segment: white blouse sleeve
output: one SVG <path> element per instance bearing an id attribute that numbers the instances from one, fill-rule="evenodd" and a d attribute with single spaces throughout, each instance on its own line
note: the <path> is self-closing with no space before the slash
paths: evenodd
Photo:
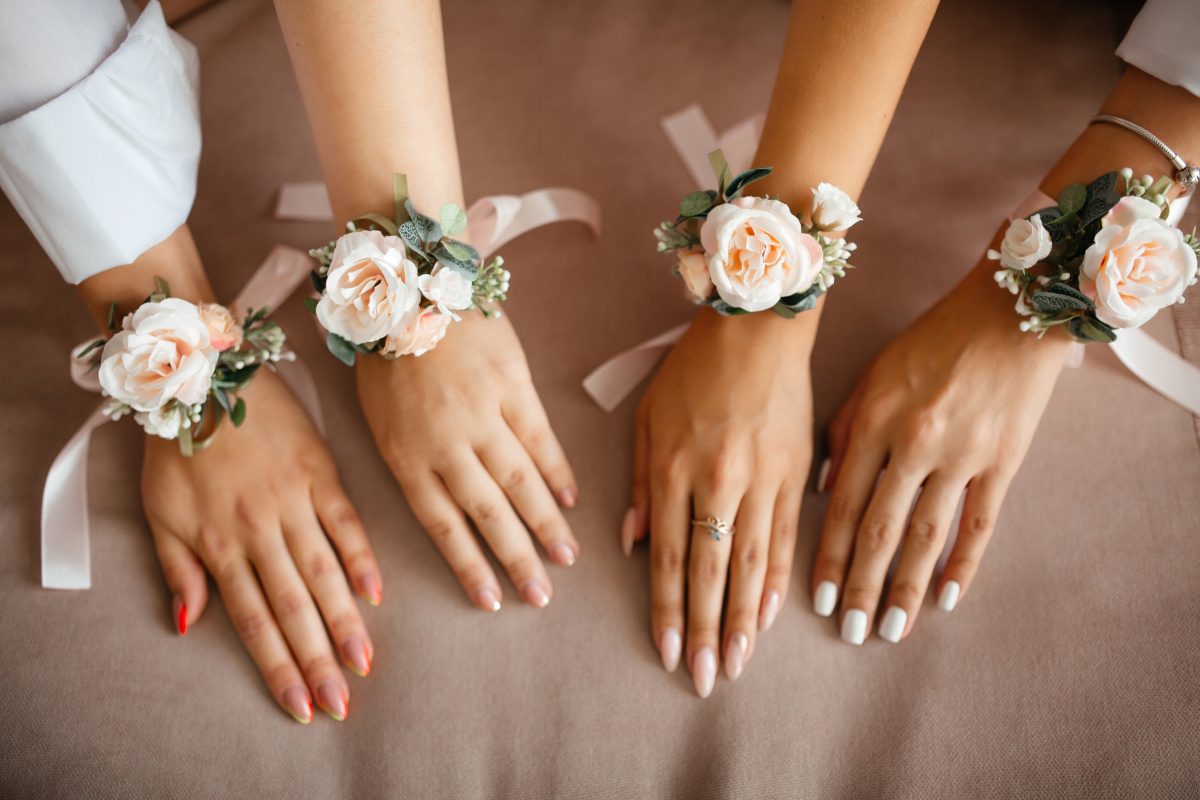
<path id="1" fill-rule="evenodd" d="M 68 282 L 76 283 L 112 267 L 130 263 L 185 222 L 194 200 L 201 141 L 198 106 L 198 60 L 194 47 L 167 27 L 158 0 L 154 0 L 130 26 L 119 0 L 0 0 L 5 20 L 0 40 L 0 186 Z"/>
<path id="2" fill-rule="evenodd" d="M 1200 0 L 1147 0 L 1116 52 L 1122 60 L 1167 83 L 1183 87 L 1194 95 L 1200 96 Z"/>

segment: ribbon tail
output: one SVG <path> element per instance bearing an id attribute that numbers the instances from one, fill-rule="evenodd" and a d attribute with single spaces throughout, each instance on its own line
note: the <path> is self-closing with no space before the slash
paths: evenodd
<path id="1" fill-rule="evenodd" d="M 274 214 L 276 219 L 285 220 L 316 222 L 333 221 L 333 214 L 324 182 L 295 182 L 283 184 L 280 189 Z"/>
<path id="2" fill-rule="evenodd" d="M 599 406 L 607 412 L 611 412 L 648 375 L 663 356 L 683 335 L 691 323 L 684 323 L 614 356 L 590 373 L 583 381 L 583 388 Z"/>
<path id="3" fill-rule="evenodd" d="M 301 361 L 281 362 L 276 366 L 281 377 L 285 382 L 304 408 L 320 434 L 324 439 L 326 431 L 321 402 L 315 381 L 307 367 Z"/>
<path id="4" fill-rule="evenodd" d="M 312 269 L 312 259 L 305 253 L 295 248 L 277 245 L 251 277 L 232 304 L 239 314 L 243 314 L 251 308 L 267 307 L 273 310 L 280 306 L 306 278 Z"/>
<path id="5" fill-rule="evenodd" d="M 707 154 L 719 148 L 721 144 L 710 122 L 699 105 L 693 104 L 678 112 L 662 119 L 661 123 L 667 137 L 698 187 L 707 187 L 712 185 L 714 180 Z"/>
<path id="6" fill-rule="evenodd" d="M 110 419 L 103 414 L 106 403 L 101 403 L 57 455 L 47 475 L 42 499 L 41 548 L 42 585 L 47 588 L 76 590 L 90 588 L 90 542 L 87 494 L 87 474 L 89 446 L 92 432 Z"/>
<path id="7" fill-rule="evenodd" d="M 1109 347 L 1126 368 L 1157 392 L 1196 415 L 1200 416 L 1200 369 L 1178 355 L 1143 331 L 1136 329 L 1127 329 L 1119 332 L 1117 339 Z"/>
<path id="8" fill-rule="evenodd" d="M 474 203 L 468 211 L 468 239 L 474 243 L 483 258 L 487 258 L 509 242 L 531 230 L 551 223 L 573 221 L 585 223 L 598 238 L 601 231 L 601 212 L 597 203 L 586 193 L 571 188 L 553 187 L 532 191 L 517 198 L 504 195 L 484 197 Z"/>

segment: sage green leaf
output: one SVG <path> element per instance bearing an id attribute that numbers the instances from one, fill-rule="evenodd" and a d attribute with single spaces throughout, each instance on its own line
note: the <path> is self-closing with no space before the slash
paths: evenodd
<path id="1" fill-rule="evenodd" d="M 160 294 L 168 298 L 172 296 L 168 282 L 163 278 L 156 275 L 154 279 L 156 287 L 156 293 Z"/>
<path id="2" fill-rule="evenodd" d="M 358 216 L 352 220 L 357 227 L 376 228 L 387 234 L 393 236 L 397 234 L 397 223 L 380 213 L 371 212 Z M 365 224 L 359 225 L 360 222 Z"/>
<path id="3" fill-rule="evenodd" d="M 405 221 L 403 215 L 408 196 L 407 176 L 403 173 L 393 173 L 393 189 L 394 211 L 395 224 L 398 225 Z"/>
<path id="4" fill-rule="evenodd" d="M 97 349 L 102 347 L 107 343 L 106 339 L 101 338 L 95 340 L 90 343 L 76 355 L 76 359 L 83 359 L 93 352 Z"/>
<path id="5" fill-rule="evenodd" d="M 240 427 L 245 420 L 246 412 L 246 404 L 243 398 L 238 397 L 236 402 L 229 414 L 232 422 L 235 427 Z"/>
<path id="6" fill-rule="evenodd" d="M 330 331 L 326 340 L 327 347 L 330 352 L 347 366 L 354 367 L 356 356 L 355 347 L 347 340 Z"/>
<path id="7" fill-rule="evenodd" d="M 431 253 L 438 263 L 458 271 L 473 282 L 478 271 L 476 266 L 473 262 L 461 260 L 450 253 L 444 243 Z"/>
<path id="8" fill-rule="evenodd" d="M 1088 198 L 1088 190 L 1084 185 L 1076 183 L 1070 185 L 1063 189 L 1058 198 L 1058 206 L 1063 216 L 1077 212 L 1083 208 Z"/>
<path id="9" fill-rule="evenodd" d="M 444 236 L 453 236 L 464 230 L 467 224 L 467 216 L 464 210 L 454 203 L 445 203 L 440 210 L 440 223 Z"/>
<path id="10" fill-rule="evenodd" d="M 1046 314 L 1056 314 L 1065 310 L 1082 310 L 1088 308 L 1087 302 L 1065 294 L 1042 291 L 1034 291 L 1032 298 L 1032 304 L 1037 311 Z"/>
<path id="11" fill-rule="evenodd" d="M 792 319 L 796 317 L 796 312 L 781 303 L 773 307 L 772 310 L 778 315 L 787 319 Z"/>
<path id="12" fill-rule="evenodd" d="M 459 261 L 468 262 L 471 260 L 471 252 L 463 243 L 453 240 L 447 239 L 442 241 L 442 245 L 449 254 Z"/>
<path id="13" fill-rule="evenodd" d="M 403 223 L 397 230 L 398 234 L 410 251 L 423 256 L 425 255 L 423 238 L 420 233 L 419 227 L 415 221 L 410 220 Z"/>
<path id="14" fill-rule="evenodd" d="M 310 296 L 307 296 L 303 298 L 302 302 L 305 308 L 311 313 L 315 314 L 318 302 L 317 299 Z"/>
<path id="15" fill-rule="evenodd" d="M 727 160 L 722 150 L 718 149 L 708 153 L 708 159 L 718 182 L 718 196 L 723 196 L 730 173 Z"/>
<path id="16" fill-rule="evenodd" d="M 761 167 L 750 169 L 740 174 L 732 179 L 726 189 L 726 199 L 734 199 L 739 194 L 741 190 L 751 183 L 766 177 L 773 172 L 772 167 Z"/>
<path id="17" fill-rule="evenodd" d="M 1058 282 L 1048 286 L 1048 291 L 1059 294 L 1071 297 L 1084 303 L 1090 309 L 1093 305 L 1093 301 L 1078 289 L 1065 283 Z"/>
<path id="18" fill-rule="evenodd" d="M 116 301 L 112 301 L 109 306 L 107 318 L 107 328 L 110 333 L 115 332 L 116 328 L 116 317 L 117 305 Z"/>
<path id="19" fill-rule="evenodd" d="M 703 215 L 713 207 L 713 200 L 707 191 L 697 191 L 691 193 L 684 197 L 680 204 L 680 212 L 685 217 L 695 217 Z"/>
<path id="20" fill-rule="evenodd" d="M 481 262 L 481 257 L 479 252 L 472 246 L 458 240 L 452 239 L 443 239 L 443 244 L 449 246 L 453 245 L 452 252 L 458 252 L 461 248 L 461 252 L 467 253 L 464 259 L 477 264 Z"/>
<path id="21" fill-rule="evenodd" d="M 1115 341 L 1116 337 L 1114 329 L 1092 317 L 1078 317 L 1068 322 L 1068 331 L 1077 338 L 1084 341 L 1093 341 L 1107 344 Z"/>
<path id="22" fill-rule="evenodd" d="M 410 199 L 405 199 L 404 206 L 410 217 L 410 221 L 414 224 L 423 241 L 430 243 L 435 242 L 442 237 L 441 227 L 436 221 L 416 210 Z"/>

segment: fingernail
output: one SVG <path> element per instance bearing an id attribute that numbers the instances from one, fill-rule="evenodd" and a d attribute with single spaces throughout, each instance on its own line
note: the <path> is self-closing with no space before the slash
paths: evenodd
<path id="1" fill-rule="evenodd" d="M 879 627 L 879 636 L 890 643 L 898 643 L 904 632 L 907 620 L 907 614 L 905 610 L 896 606 L 892 606 L 887 610 Z"/>
<path id="2" fill-rule="evenodd" d="M 826 580 L 821 582 L 818 586 L 815 594 L 813 603 L 814 611 L 818 616 L 825 617 L 829 617 L 835 609 L 837 601 L 838 589 L 836 585 L 831 581 Z"/>
<path id="3" fill-rule="evenodd" d="M 716 655 L 711 647 L 705 647 L 697 651 L 693 659 L 693 666 L 692 670 L 695 688 L 700 697 L 707 698 L 713 690 L 716 674 Z"/>
<path id="4" fill-rule="evenodd" d="M 379 606 L 382 598 L 382 593 L 381 584 L 378 578 L 373 575 L 365 575 L 360 578 L 360 591 L 363 597 L 373 606 Z"/>
<path id="5" fill-rule="evenodd" d="M 841 629 L 841 638 L 850 644 L 861 645 L 865 641 L 868 625 L 867 613 L 858 609 L 853 609 L 846 612 L 843 618 Z"/>
<path id="6" fill-rule="evenodd" d="M 497 594 L 494 590 L 488 587 L 482 587 L 475 590 L 472 595 L 474 603 L 484 611 L 495 612 L 499 611 L 501 607 L 501 603 Z"/>
<path id="7" fill-rule="evenodd" d="M 174 595 L 173 600 L 173 613 L 178 633 L 181 637 L 187 634 L 187 606 L 179 595 Z"/>
<path id="8" fill-rule="evenodd" d="M 557 499 L 561 506 L 568 508 L 573 508 L 577 502 L 578 496 L 578 492 L 574 488 L 569 487 L 558 490 L 556 494 Z"/>
<path id="9" fill-rule="evenodd" d="M 767 596 L 760 613 L 760 621 L 759 626 L 762 631 L 768 630 L 773 624 L 780 609 L 781 598 L 779 592 L 775 590 L 770 590 L 767 594 Z"/>
<path id="10" fill-rule="evenodd" d="M 530 580 L 521 588 L 522 595 L 528 604 L 532 605 L 538 608 L 543 608 L 548 605 L 550 599 L 548 594 L 539 581 L 535 580 Z"/>
<path id="11" fill-rule="evenodd" d="M 631 507 L 627 511 L 623 519 L 620 533 L 622 550 L 626 558 L 630 556 L 633 548 L 637 518 L 637 513 L 636 509 Z"/>
<path id="12" fill-rule="evenodd" d="M 307 691 L 300 687 L 293 686 L 287 689 L 283 694 L 283 700 L 285 707 L 297 722 L 307 725 L 312 721 L 312 704 Z"/>
<path id="13" fill-rule="evenodd" d="M 725 665 L 727 677 L 731 680 L 736 680 L 742 672 L 748 645 L 748 637 L 743 633 L 737 633 L 732 636 L 726 648 Z"/>
<path id="14" fill-rule="evenodd" d="M 665 628 L 660 635 L 659 649 L 663 667 L 667 672 L 674 672 L 679 664 L 682 644 L 679 631 L 674 628 Z"/>
<path id="15" fill-rule="evenodd" d="M 561 542 L 553 546 L 552 551 L 554 560 L 559 564 L 566 566 L 571 566 L 575 563 L 576 555 L 571 546 L 564 542 Z"/>
<path id="16" fill-rule="evenodd" d="M 357 637 L 347 640 L 343 645 L 343 651 L 345 659 L 352 671 L 361 677 L 367 677 L 371 670 L 371 663 L 368 649 L 363 641 Z"/>
<path id="17" fill-rule="evenodd" d="M 961 590 L 960 584 L 956 581 L 951 580 L 946 582 L 939 597 L 938 604 L 941 609 L 948 612 L 954 610 L 958 601 Z"/>
<path id="18" fill-rule="evenodd" d="M 345 720 L 348 710 L 346 699 L 342 689 L 338 684 L 332 681 L 327 681 L 317 688 L 318 702 L 322 709 L 332 718 L 340 722 Z"/>
<path id="19" fill-rule="evenodd" d="M 819 469 L 817 479 L 817 491 L 824 494 L 827 490 L 826 482 L 831 468 L 831 460 L 827 458 L 823 460 Z"/>

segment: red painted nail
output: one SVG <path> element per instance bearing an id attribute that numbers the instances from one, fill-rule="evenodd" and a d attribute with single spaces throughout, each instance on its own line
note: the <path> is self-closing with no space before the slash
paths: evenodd
<path id="1" fill-rule="evenodd" d="M 182 636 L 186 635 L 187 629 L 187 606 L 178 595 L 175 595 L 173 601 L 174 613 L 178 634 Z"/>

